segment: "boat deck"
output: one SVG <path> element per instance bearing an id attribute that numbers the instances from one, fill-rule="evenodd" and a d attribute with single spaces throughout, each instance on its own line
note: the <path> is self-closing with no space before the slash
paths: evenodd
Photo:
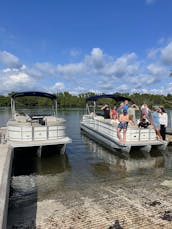
<path id="1" fill-rule="evenodd" d="M 62 137 L 64 138 L 53 140 L 35 141 L 29 142 L 25 141 L 27 142 L 22 142 L 18 141 L 17 143 L 17 141 L 13 142 L 14 141 L 8 141 L 8 144 L 12 146 L 11 147 L 15 148 L 18 147 L 25 147 L 40 146 L 56 145 L 58 145 L 70 143 L 73 141 L 68 137 Z"/>
<path id="2" fill-rule="evenodd" d="M 118 124 L 113 122 L 113 120 L 108 119 L 104 119 L 104 118 L 100 116 L 85 115 L 84 114 L 83 119 L 81 122 L 81 129 L 85 131 L 96 139 L 109 147 L 113 149 L 121 149 L 121 150 L 129 153 L 132 147 L 137 147 L 148 152 L 150 152 L 151 148 L 153 147 L 157 147 L 162 150 L 165 150 L 167 146 L 168 142 L 167 141 L 157 140 L 156 134 L 154 129 L 151 125 L 149 128 L 140 128 L 136 125 L 133 126 L 131 125 L 128 126 L 126 136 L 126 142 L 125 144 L 121 143 L 120 142 L 117 135 L 117 126 Z M 121 132 L 122 136 L 123 132 Z"/>

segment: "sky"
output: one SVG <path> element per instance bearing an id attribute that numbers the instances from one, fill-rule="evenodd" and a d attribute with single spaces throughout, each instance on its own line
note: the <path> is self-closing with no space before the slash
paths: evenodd
<path id="1" fill-rule="evenodd" d="M 172 7 L 172 0 L 0 0 L 0 95 L 6 95 L 13 91 L 17 92 L 22 91 L 43 91 L 51 93 L 57 93 L 67 91 L 74 95 L 90 92 L 101 93 L 113 93 L 117 92 L 126 93 L 142 93 L 161 94 L 166 95 L 172 93 L 172 76 L 169 75 L 172 70 L 172 15 L 171 11 Z"/>

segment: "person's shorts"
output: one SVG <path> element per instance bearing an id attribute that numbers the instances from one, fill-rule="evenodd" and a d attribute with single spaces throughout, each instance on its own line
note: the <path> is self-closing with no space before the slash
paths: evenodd
<path id="1" fill-rule="evenodd" d="M 154 127 L 156 130 L 160 129 L 160 124 L 156 123 L 154 123 Z"/>
<path id="2" fill-rule="evenodd" d="M 118 124 L 118 128 L 121 129 L 127 129 L 128 125 L 128 122 L 121 122 Z"/>

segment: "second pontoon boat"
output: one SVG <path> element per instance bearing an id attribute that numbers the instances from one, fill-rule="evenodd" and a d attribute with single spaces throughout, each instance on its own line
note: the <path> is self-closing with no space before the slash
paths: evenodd
<path id="1" fill-rule="evenodd" d="M 126 144 L 121 144 L 117 136 L 117 127 L 118 123 L 110 119 L 106 119 L 101 115 L 97 111 L 96 102 L 101 99 L 112 99 L 116 102 L 124 101 L 129 99 L 119 95 L 107 95 L 103 94 L 103 95 L 92 96 L 86 99 L 86 114 L 83 115 L 80 125 L 81 129 L 84 131 L 94 139 L 98 141 L 109 148 L 114 149 L 120 150 L 125 152 L 129 152 L 133 148 L 137 148 L 149 152 L 152 147 L 157 147 L 160 149 L 165 149 L 167 146 L 167 142 L 158 140 L 157 139 L 156 133 L 153 127 L 151 126 L 147 128 L 140 128 L 136 125 L 131 125 L 129 124 L 127 129 L 126 136 Z M 92 111 L 91 108 L 91 104 L 92 106 Z"/>

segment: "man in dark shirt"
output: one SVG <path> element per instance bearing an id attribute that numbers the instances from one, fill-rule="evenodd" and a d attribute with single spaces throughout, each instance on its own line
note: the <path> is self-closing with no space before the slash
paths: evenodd
<path id="1" fill-rule="evenodd" d="M 109 119 L 110 117 L 110 108 L 108 104 L 106 104 L 100 109 L 104 111 L 104 117 L 105 119 Z"/>

